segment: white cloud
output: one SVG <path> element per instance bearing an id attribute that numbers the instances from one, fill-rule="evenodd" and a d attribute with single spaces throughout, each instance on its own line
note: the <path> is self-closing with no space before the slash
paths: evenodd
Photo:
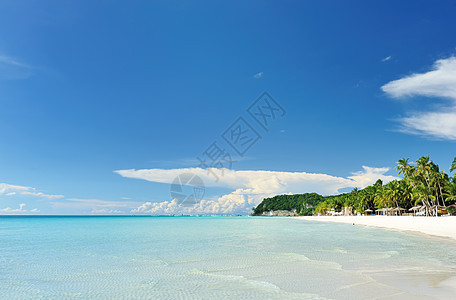
<path id="1" fill-rule="evenodd" d="M 448 109 L 448 112 L 437 112 L 415 113 L 401 119 L 403 127 L 400 131 L 411 134 L 427 136 L 433 138 L 445 140 L 456 140 L 456 107 Z"/>
<path id="2" fill-rule="evenodd" d="M 437 60 L 434 65 L 431 71 L 424 73 L 414 74 L 388 83 L 381 87 L 383 91 L 390 96 L 395 98 L 399 98 L 415 96 L 421 96 L 450 99 L 450 103 L 444 107 L 433 111 L 409 112 L 409 116 L 398 119 L 402 126 L 401 131 L 406 133 L 420 135 L 433 138 L 449 140 L 456 140 L 456 57 L 448 57 L 450 58 Z"/>
<path id="3" fill-rule="evenodd" d="M 30 187 L 26 187 L 22 186 L 13 185 L 5 183 L 0 183 L 0 195 L 5 194 L 13 195 L 13 193 L 18 192 L 27 191 L 31 189 Z"/>
<path id="4" fill-rule="evenodd" d="M 32 73 L 32 67 L 26 64 L 21 62 L 15 58 L 4 55 L 0 55 L 0 80 L 27 79 Z"/>
<path id="5" fill-rule="evenodd" d="M 122 212 L 123 211 L 111 209 L 92 209 L 91 213 L 94 214 L 121 214 Z"/>
<path id="6" fill-rule="evenodd" d="M 15 209 L 13 209 L 9 207 L 1 209 L 0 208 L 0 213 L 5 213 L 9 214 L 22 213 L 27 212 L 23 209 L 25 205 L 23 203 L 19 205 L 19 208 Z"/>
<path id="7" fill-rule="evenodd" d="M 393 57 L 390 56 L 388 56 L 384 58 L 380 61 L 384 62 L 388 61 Z"/>
<path id="8" fill-rule="evenodd" d="M 389 95 L 396 98 L 408 96 L 444 97 L 456 100 L 456 57 L 450 57 L 450 58 L 438 60 L 435 62 L 432 70 L 426 73 L 414 74 L 388 83 L 382 87 L 382 90 Z"/>
<path id="9" fill-rule="evenodd" d="M 362 171 L 354 172 L 353 175 L 348 177 L 350 179 L 357 183 L 356 187 L 363 188 L 373 184 L 379 179 L 386 183 L 398 178 L 394 176 L 387 176 L 383 174 L 387 173 L 390 169 L 386 167 L 382 168 L 374 168 L 366 166 L 362 166 L 363 170 Z"/>
<path id="10" fill-rule="evenodd" d="M 28 211 L 25 209 L 24 209 L 26 205 L 25 203 L 21 203 L 20 205 L 19 203 L 19 208 L 13 209 L 9 207 L 1 209 L 0 210 L 0 214 L 19 214 L 36 213 L 40 211 L 37 209 L 36 208 L 29 211 Z"/>
<path id="11" fill-rule="evenodd" d="M 321 174 L 301 172 L 253 171 L 239 171 L 224 169 L 204 169 L 198 168 L 166 169 L 120 170 L 114 171 L 125 178 L 133 178 L 162 183 L 172 183 L 177 176 L 186 173 L 192 173 L 200 177 L 204 182 L 206 186 L 215 186 L 233 188 L 233 192 L 214 199 L 201 200 L 198 204 L 190 207 L 181 207 L 176 200 L 157 203 L 147 202 L 132 210 L 131 213 L 174 214 L 244 214 L 250 212 L 251 208 L 259 203 L 263 198 L 273 196 L 278 194 L 316 192 L 324 195 L 335 194 L 341 189 L 356 187 L 362 188 L 380 179 L 387 183 L 397 177 L 384 175 L 390 169 L 386 168 L 377 168 L 363 167 L 363 171 L 355 173 L 347 178 Z M 210 172 L 224 173 L 216 183 Z"/>
<path id="12" fill-rule="evenodd" d="M 130 211 L 133 214 L 169 215 L 175 215 L 186 214 L 194 215 L 233 214 L 239 214 L 243 215 L 251 213 L 252 207 L 258 204 L 263 198 L 275 196 L 275 193 L 264 194 L 266 193 L 256 194 L 244 189 L 238 189 L 231 193 L 214 199 L 204 199 L 192 206 L 181 206 L 176 199 L 170 201 L 158 202 L 147 202 Z"/>
<path id="13" fill-rule="evenodd" d="M 57 199 L 65 197 L 62 195 L 56 195 L 46 194 L 41 192 L 37 192 L 36 193 L 35 188 L 22 186 L 8 184 L 6 183 L 0 183 L 0 195 L 5 194 L 8 196 L 21 195 L 31 196 L 44 198 L 51 199 Z"/>
<path id="14" fill-rule="evenodd" d="M 136 170 L 134 169 L 113 171 L 124 177 L 141 179 L 153 182 L 166 183 L 171 183 L 179 175 L 186 173 L 191 173 L 200 177 L 204 182 L 206 186 L 211 186 L 226 187 L 236 189 L 241 188 L 250 190 L 256 193 L 268 193 L 272 192 L 290 190 L 290 192 L 314 191 L 325 195 L 337 193 L 339 189 L 350 187 L 362 187 L 366 186 L 365 181 L 359 181 L 362 177 L 347 178 L 334 176 L 325 174 L 301 172 L 288 172 L 253 170 L 243 170 L 239 171 L 227 169 L 222 169 L 183 168 L 179 169 L 144 169 Z M 363 167 L 366 176 L 370 176 L 374 175 L 385 180 L 393 180 L 393 176 L 381 175 L 389 170 L 386 168 L 373 168 Z M 217 173 L 221 179 L 217 182 L 215 182 L 212 172 Z"/>
<path id="15" fill-rule="evenodd" d="M 133 207 L 135 207 L 141 203 L 136 202 L 124 201 L 111 201 L 95 199 L 87 199 L 71 198 L 61 201 L 57 201 L 51 202 L 52 207 L 56 209 L 61 209 L 72 210 L 76 212 L 88 212 L 96 214 L 118 213 L 122 213 L 124 211 L 118 210 L 123 208 L 129 210 Z"/>
<path id="16" fill-rule="evenodd" d="M 253 77 L 257 79 L 262 78 L 264 74 L 264 72 L 259 72 L 253 75 Z"/>
<path id="17" fill-rule="evenodd" d="M 53 195 L 45 194 L 41 192 L 24 191 L 20 193 L 23 195 L 26 195 L 40 197 L 50 199 L 59 199 L 65 197 L 62 195 Z"/>
<path id="18" fill-rule="evenodd" d="M 11 65 L 13 65 L 21 67 L 31 67 L 27 65 L 23 63 L 22 63 L 11 57 L 10 57 L 4 55 L 0 55 L 0 63 Z"/>

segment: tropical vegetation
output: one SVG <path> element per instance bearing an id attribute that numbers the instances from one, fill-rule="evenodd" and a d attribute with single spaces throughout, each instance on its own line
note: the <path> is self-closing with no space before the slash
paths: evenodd
<path id="1" fill-rule="evenodd" d="M 296 210 L 296 213 L 302 215 L 312 215 L 317 205 L 325 200 L 326 198 L 316 193 L 307 193 L 305 194 L 283 195 L 278 195 L 271 198 L 266 198 L 257 206 L 253 208 L 253 215 L 261 215 L 266 212 L 273 211 L 284 210 L 291 211 Z"/>
<path id="2" fill-rule="evenodd" d="M 402 179 L 394 180 L 385 184 L 380 180 L 370 186 L 361 189 L 355 188 L 349 193 L 325 197 L 315 193 L 294 195 L 281 195 L 264 199 L 257 207 L 253 208 L 253 214 L 260 215 L 265 212 L 277 210 L 295 210 L 298 215 L 309 215 L 317 213 L 326 214 L 333 212 L 349 211 L 353 213 L 369 214 L 375 211 L 394 211 L 398 213 L 407 212 L 411 209 L 420 211 L 426 215 L 437 215 L 441 211 L 456 212 L 456 157 L 449 168 L 449 175 L 440 169 L 438 165 L 431 160 L 429 156 L 424 156 L 411 163 L 408 158 L 400 159 L 397 163 L 396 169 Z"/>

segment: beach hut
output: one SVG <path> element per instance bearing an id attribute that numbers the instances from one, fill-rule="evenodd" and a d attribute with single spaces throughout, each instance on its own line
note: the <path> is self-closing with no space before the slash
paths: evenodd
<path id="1" fill-rule="evenodd" d="M 372 213 L 374 211 L 370 209 L 367 209 L 364 211 L 366 215 L 368 215 Z"/>
<path id="2" fill-rule="evenodd" d="M 424 205 L 419 207 L 418 208 L 419 211 L 416 213 L 414 214 L 417 216 L 423 216 L 427 215 L 427 207 Z"/>
<path id="3" fill-rule="evenodd" d="M 377 209 L 375 213 L 378 215 L 384 215 L 385 211 L 385 208 L 380 208 L 382 209 Z"/>
<path id="4" fill-rule="evenodd" d="M 409 211 L 413 211 L 413 214 L 416 216 L 417 211 L 420 211 L 421 210 L 421 206 L 415 206 L 411 208 L 410 207 Z"/>
<path id="5" fill-rule="evenodd" d="M 406 209 L 399 207 L 395 208 L 391 211 L 393 211 L 395 215 L 402 215 L 402 212 L 405 211 L 406 211 Z"/>
<path id="6" fill-rule="evenodd" d="M 394 213 L 394 209 L 392 208 L 386 208 L 386 213 L 389 217 L 390 216 Z"/>

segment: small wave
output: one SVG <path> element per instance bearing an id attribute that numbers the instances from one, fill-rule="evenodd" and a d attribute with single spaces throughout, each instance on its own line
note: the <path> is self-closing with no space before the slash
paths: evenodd
<path id="1" fill-rule="evenodd" d="M 320 250 L 318 251 L 324 252 L 337 253 L 346 254 L 350 253 L 346 250 L 341 248 L 333 248 L 335 249 L 325 250 Z"/>
<path id="2" fill-rule="evenodd" d="M 311 259 L 306 256 L 302 254 L 294 253 L 281 253 L 280 255 L 285 258 L 289 261 L 289 260 L 302 261 L 310 261 Z"/>

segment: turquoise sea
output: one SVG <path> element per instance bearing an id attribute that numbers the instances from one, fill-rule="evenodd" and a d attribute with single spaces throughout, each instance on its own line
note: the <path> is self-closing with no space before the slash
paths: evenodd
<path id="1" fill-rule="evenodd" d="M 291 218 L 243 217 L 0 217 L 0 299 L 244 299 L 406 299 L 453 298 L 456 291 L 456 245 L 447 240 L 351 225 L 304 221 Z"/>

